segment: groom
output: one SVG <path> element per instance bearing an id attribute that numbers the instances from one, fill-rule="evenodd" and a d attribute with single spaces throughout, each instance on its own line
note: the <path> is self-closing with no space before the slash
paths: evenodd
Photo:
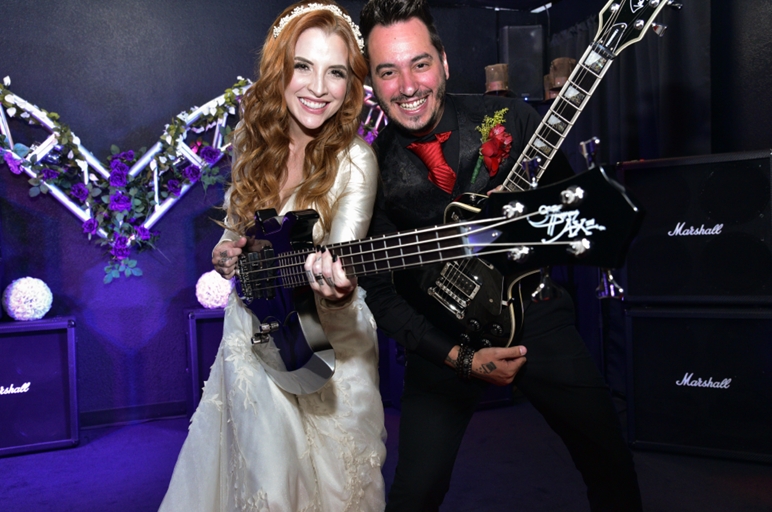
<path id="1" fill-rule="evenodd" d="M 564 441 L 587 486 L 588 498 L 593 511 L 637 511 L 641 509 L 637 478 L 608 389 L 575 328 L 573 304 L 567 292 L 552 300 L 526 304 L 522 346 L 473 350 L 459 345 L 457 327 L 436 314 L 441 306 L 417 287 L 418 278 L 411 270 L 359 279 L 367 294 L 367 302 L 381 329 L 407 348 L 407 363 L 401 413 L 399 459 L 386 511 L 437 511 L 448 489 L 452 470 L 463 434 L 484 388 L 490 383 L 503 386 L 513 381 Z M 375 95 L 390 122 L 374 143 L 382 176 L 369 234 L 374 235 L 443 223 L 443 210 L 455 197 L 464 192 L 484 193 L 501 184 L 540 121 L 536 112 L 521 101 L 498 97 L 450 95 L 444 91 L 450 67 L 425 0 L 369 0 L 362 10 L 360 21 Z M 496 170 L 494 165 L 475 172 L 481 141 L 477 126 L 505 108 L 503 127 L 512 138 L 510 154 Z M 572 172 L 562 155 L 554 160 L 541 182 L 554 181 Z M 533 288 L 523 289 L 527 297 Z"/>

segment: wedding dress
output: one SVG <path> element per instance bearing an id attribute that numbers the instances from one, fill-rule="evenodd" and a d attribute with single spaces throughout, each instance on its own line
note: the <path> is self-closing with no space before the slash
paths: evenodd
<path id="1" fill-rule="evenodd" d="M 173 473 L 172 479 L 160 512 L 230 511 L 297 512 L 382 511 L 385 506 L 384 483 L 380 470 L 386 455 L 383 409 L 378 389 L 376 324 L 364 301 L 364 289 L 356 288 L 352 302 L 336 309 L 317 299 L 320 320 L 336 355 L 336 370 L 330 381 L 316 394 L 297 396 L 283 391 L 267 376 L 262 364 L 278 365 L 280 359 L 273 343 L 252 346 L 250 339 L 258 321 L 233 292 L 226 308 L 222 341 Z M 372 150 L 358 138 L 339 159 L 339 171 L 331 193 L 334 217 L 329 234 L 322 233 L 319 222 L 314 229 L 315 242 L 327 244 L 363 238 L 369 225 L 377 183 L 377 168 Z M 281 213 L 293 210 L 294 196 L 288 200 Z"/>

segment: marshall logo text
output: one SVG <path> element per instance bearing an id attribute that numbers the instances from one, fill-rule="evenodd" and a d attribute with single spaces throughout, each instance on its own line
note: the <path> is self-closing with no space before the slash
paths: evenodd
<path id="1" fill-rule="evenodd" d="M 723 224 L 717 224 L 711 228 L 705 228 L 704 224 L 697 228 L 690 226 L 689 228 L 685 228 L 685 222 L 681 222 L 676 225 L 674 230 L 668 232 L 668 236 L 681 236 L 720 235 L 723 228 Z"/>
<path id="2" fill-rule="evenodd" d="M 12 383 L 8 388 L 0 386 L 0 395 L 14 394 L 21 393 L 25 393 L 29 391 L 31 383 L 27 382 L 19 387 L 15 387 Z"/>
<path id="3" fill-rule="evenodd" d="M 729 389 L 732 379 L 730 378 L 726 378 L 719 382 L 717 381 L 713 381 L 712 377 L 709 377 L 708 380 L 702 380 L 701 378 L 693 379 L 693 373 L 689 373 L 687 372 L 681 380 L 675 382 L 677 386 L 697 387 L 702 387 L 724 389 Z"/>

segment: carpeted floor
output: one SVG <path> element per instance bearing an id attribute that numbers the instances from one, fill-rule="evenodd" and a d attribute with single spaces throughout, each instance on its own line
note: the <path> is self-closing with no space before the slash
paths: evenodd
<path id="1" fill-rule="evenodd" d="M 80 445 L 74 448 L 0 458 L 0 512 L 148 512 L 156 510 L 162 499 L 178 453 L 187 431 L 187 419 L 172 418 L 129 425 L 82 430 Z M 442 508 L 443 512 L 490 512 L 505 511 L 540 512 L 588 512 L 582 482 L 561 442 L 529 403 L 523 402 L 516 405 L 477 412 L 473 419 L 461 450 L 450 491 Z M 767 512 L 772 510 L 772 465 L 650 452 L 634 452 L 646 512 Z M 387 408 L 388 456 L 384 470 L 388 486 L 395 466 L 399 411 Z"/>

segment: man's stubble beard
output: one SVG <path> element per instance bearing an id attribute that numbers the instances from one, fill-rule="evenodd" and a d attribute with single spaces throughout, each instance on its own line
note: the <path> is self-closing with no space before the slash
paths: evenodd
<path id="1" fill-rule="evenodd" d="M 387 117 L 390 123 L 392 123 L 401 130 L 410 134 L 419 136 L 427 133 L 437 125 L 444 109 L 446 86 L 446 82 L 444 79 L 439 85 L 436 92 L 437 102 L 437 107 L 427 122 L 420 126 L 416 127 L 408 127 L 392 117 L 391 112 L 392 104 L 388 101 L 384 101 L 378 93 L 377 89 L 373 86 L 373 93 L 381 109 Z"/>

